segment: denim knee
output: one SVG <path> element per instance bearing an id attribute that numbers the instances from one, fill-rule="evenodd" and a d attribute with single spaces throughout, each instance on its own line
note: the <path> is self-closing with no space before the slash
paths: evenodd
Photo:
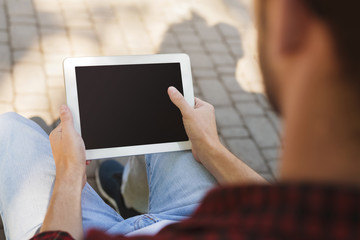
<path id="1" fill-rule="evenodd" d="M 13 133 L 16 131 L 21 131 L 23 130 L 25 126 L 31 126 L 32 122 L 31 124 L 32 121 L 22 116 L 17 113 L 13 112 L 6 112 L 8 113 L 1 114 L 0 117 L 0 129 L 1 135 L 6 134 L 4 133 L 9 132 Z"/>
<path id="2" fill-rule="evenodd" d="M 15 112 L 6 112 L 8 113 L 1 114 L 0 117 L 0 129 L 7 129 L 17 124 L 22 119 L 26 119 L 17 113 Z"/>
<path id="3" fill-rule="evenodd" d="M 11 124 L 16 122 L 20 119 L 25 117 L 22 117 L 22 116 L 15 112 L 8 112 L 0 115 L 0 127 L 5 127 L 11 125 Z"/>
<path id="4" fill-rule="evenodd" d="M 24 117 L 14 112 L 9 112 L 0 115 L 0 135 L 1 139 L 5 139 L 2 137 L 5 137 L 10 134 L 10 135 L 17 134 L 22 134 L 25 132 L 29 132 L 29 130 L 33 131 L 33 130 L 37 132 L 42 134 L 44 137 L 48 138 L 48 136 L 46 132 L 37 124 L 31 120 Z"/>

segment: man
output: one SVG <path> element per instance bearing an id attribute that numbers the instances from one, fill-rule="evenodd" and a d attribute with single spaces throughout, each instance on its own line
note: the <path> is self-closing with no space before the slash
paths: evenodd
<path id="1" fill-rule="evenodd" d="M 169 225 L 169 220 L 176 221 L 191 213 L 204 193 L 214 182 L 203 166 L 211 173 L 220 184 L 231 185 L 215 189 L 206 196 L 196 211 L 187 220 L 166 226 L 154 236 L 138 236 L 134 239 L 360 239 L 360 186 L 360 111 L 358 107 L 360 95 L 359 67 L 360 37 L 355 26 L 358 21 L 359 1 L 321 0 L 268 0 L 256 2 L 258 12 L 260 60 L 268 96 L 285 121 L 284 146 L 279 178 L 280 184 L 273 186 L 264 184 L 263 179 L 223 147 L 217 137 L 213 107 L 197 98 L 195 109 L 190 108 L 176 89 L 169 88 L 168 93 L 173 103 L 181 110 L 187 133 L 193 144 L 193 155 L 200 164 L 192 160 L 188 153 L 174 153 L 170 159 L 176 170 L 163 175 L 153 172 L 167 162 L 162 155 L 151 155 L 147 161 L 147 170 L 150 176 L 150 214 L 129 222 L 118 219 L 122 224 L 106 229 L 109 225 L 98 220 L 96 227 L 108 231 L 91 230 L 85 239 L 125 239 L 121 236 L 107 236 L 117 231 L 113 228 L 123 228 L 128 233 L 143 226 L 152 227 L 157 220 Z M 85 166 L 84 147 L 81 139 L 73 129 L 71 115 L 67 107 L 63 106 L 61 110 L 61 125 L 53 131 L 50 138 L 56 169 L 56 178 L 49 206 L 39 234 L 33 239 L 59 239 L 84 238 L 82 225 L 89 229 L 90 211 L 110 213 L 100 201 L 96 202 L 94 194 L 85 183 Z M 6 156 L 14 154 L 27 158 L 26 154 L 14 153 L 13 144 L 27 149 L 31 147 L 38 148 L 36 155 L 49 158 L 42 170 L 30 166 L 24 177 L 15 173 L 18 168 L 21 173 L 22 161 L 12 168 L 13 172 L 5 174 L 10 180 L 3 177 L 4 172 L 0 172 L 1 182 L 0 193 L 6 192 L 6 197 L 0 196 L 0 207 L 8 236 L 15 238 L 22 237 L 15 233 L 16 223 L 24 229 L 32 231 L 37 227 L 28 223 L 25 229 L 22 221 L 30 222 L 29 216 L 21 216 L 19 210 L 25 210 L 29 202 L 41 201 L 47 205 L 48 195 L 34 187 L 29 190 L 27 186 L 36 173 L 43 177 L 38 183 L 49 182 L 52 166 L 49 145 L 38 146 L 34 141 L 45 141 L 40 134 L 34 136 L 33 142 L 24 142 L 12 125 L 19 121 L 18 127 L 29 123 L 21 118 L 8 115 L 0 119 L 7 141 L 2 139 L 0 169 L 7 165 Z M 18 182 L 19 178 L 23 180 L 16 191 L 4 188 L 6 183 Z M 183 199 L 172 198 L 167 192 L 174 193 L 174 189 L 183 193 Z M 36 130 L 36 126 L 20 128 L 25 135 Z M 9 213 L 6 208 L 14 205 L 22 207 L 14 213 Z M 171 183 L 166 190 L 161 190 L 156 186 L 166 187 L 163 183 L 168 177 Z M 181 180 L 198 177 L 186 186 L 182 184 Z M 118 216 L 107 216 L 96 213 L 104 219 L 113 221 Z M 28 196 L 31 199 L 22 199 L 21 205 L 15 195 Z M 11 152 L 4 152 L 3 144 Z M 192 171 L 188 164 L 197 170 Z M 187 186 L 192 190 L 186 193 Z M 166 199 L 160 198 L 162 192 Z M 155 209 L 151 208 L 153 202 Z"/>

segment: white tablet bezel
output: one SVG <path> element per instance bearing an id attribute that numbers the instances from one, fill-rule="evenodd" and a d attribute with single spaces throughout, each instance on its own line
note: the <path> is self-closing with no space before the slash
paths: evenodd
<path id="1" fill-rule="evenodd" d="M 75 67 L 82 66 L 93 66 L 116 65 L 123 65 L 161 63 L 180 63 L 182 82 L 184 97 L 191 106 L 194 106 L 194 96 L 190 60 L 189 55 L 180 53 L 182 54 L 167 54 L 145 55 L 119 56 L 93 57 L 84 57 L 66 58 L 63 63 L 67 104 L 73 115 L 75 129 L 81 134 L 77 87 L 76 80 Z M 191 149 L 191 141 L 183 141 L 181 142 L 175 142 L 156 144 L 151 144 L 123 147 L 117 147 L 87 150 L 86 151 L 86 160 L 135 155 L 185 150 Z"/>

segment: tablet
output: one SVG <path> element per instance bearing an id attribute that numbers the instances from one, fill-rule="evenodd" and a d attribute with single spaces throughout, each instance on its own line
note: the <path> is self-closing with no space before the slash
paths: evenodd
<path id="1" fill-rule="evenodd" d="M 161 54 L 155 55 L 68 58 L 64 60 L 64 72 L 67 104 L 73 114 L 75 128 L 81 135 L 85 144 L 87 160 L 162 152 L 177 151 L 191 149 L 191 144 L 185 131 L 182 120 L 182 116 L 179 110 L 170 100 L 167 92 L 168 86 L 174 86 L 182 93 L 189 104 L 194 107 L 194 99 L 190 60 L 186 54 Z"/>

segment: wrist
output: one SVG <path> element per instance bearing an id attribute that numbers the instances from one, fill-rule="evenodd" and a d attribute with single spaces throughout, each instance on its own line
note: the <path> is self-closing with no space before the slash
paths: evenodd
<path id="1" fill-rule="evenodd" d="M 227 181 L 227 175 L 231 175 L 232 171 L 234 171 L 236 164 L 232 155 L 226 147 L 219 141 L 218 142 L 214 141 L 214 142 L 208 144 L 206 148 L 207 150 L 202 152 L 204 153 L 200 157 L 199 155 L 199 160 L 204 166 L 217 180 L 221 184 Z"/>
<path id="2" fill-rule="evenodd" d="M 86 173 L 79 173 L 71 171 L 65 171 L 67 172 L 62 172 L 60 173 L 56 172 L 56 175 L 54 188 L 57 188 L 62 191 L 79 191 L 81 192 L 83 184 L 84 178 L 84 174 Z"/>
<path id="3" fill-rule="evenodd" d="M 80 196 L 82 191 L 82 185 L 81 181 L 72 181 L 61 179 L 62 180 L 57 179 L 55 180 L 54 189 L 54 193 L 59 193 L 64 194 L 71 195 L 75 194 Z"/>
<path id="4" fill-rule="evenodd" d="M 226 149 L 220 141 L 218 138 L 217 140 L 205 141 L 204 142 L 203 149 L 204 149 L 199 155 L 199 159 L 201 163 L 205 164 L 213 162 L 214 161 L 209 161 L 209 159 L 216 159 L 223 155 L 226 150 Z"/>

